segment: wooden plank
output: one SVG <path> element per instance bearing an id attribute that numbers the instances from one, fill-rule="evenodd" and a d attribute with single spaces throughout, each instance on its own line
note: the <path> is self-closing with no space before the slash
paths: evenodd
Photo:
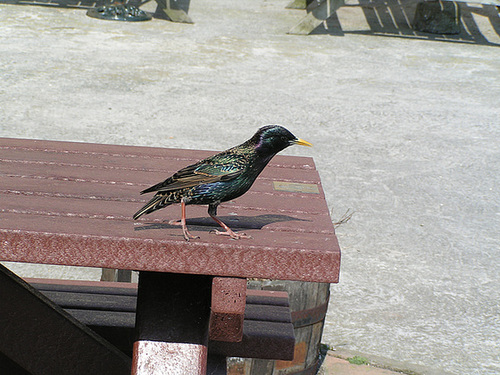
<path id="1" fill-rule="evenodd" d="M 226 238 L 205 234 L 201 240 L 186 242 L 176 228 L 158 230 L 153 227 L 141 238 L 145 231 L 141 230 L 130 235 L 130 230 L 125 230 L 122 223 L 99 220 L 86 221 L 78 218 L 64 218 L 65 222 L 75 229 L 76 233 L 62 232 L 60 226 L 61 219 L 57 217 L 44 217 L 42 221 L 36 220 L 38 227 L 36 232 L 18 230 L 16 223 L 20 223 L 20 215 L 10 214 L 2 214 L 2 225 L 8 229 L 0 230 L 3 245 L 0 249 L 0 260 L 11 261 L 124 269 L 218 275 L 232 277 L 253 277 L 325 282 L 337 282 L 340 254 L 334 251 L 324 251 L 338 245 L 334 236 L 303 233 L 292 242 L 285 236 L 276 236 L 273 232 L 255 231 L 248 231 L 256 243 L 269 244 L 265 247 L 255 245 L 252 240 L 230 241 Z M 114 236 L 96 235 L 105 226 Z M 30 215 L 26 215 L 28 220 L 37 219 Z"/>
<path id="2" fill-rule="evenodd" d="M 234 357 L 272 359 L 289 360 L 293 359 L 295 341 L 293 327 L 292 323 L 286 322 L 273 322 L 245 320 L 243 338 L 241 342 L 232 342 L 210 341 L 210 353 L 222 355 L 229 353 Z"/>
<path id="3" fill-rule="evenodd" d="M 281 322 L 290 322 L 291 320 L 290 310 L 289 306 L 263 305 L 251 304 L 247 304 L 245 311 L 245 319 L 250 320 L 262 321 Z"/>
<path id="4" fill-rule="evenodd" d="M 20 219 L 19 230 L 37 230 L 36 223 L 28 223 L 24 226 L 22 216 L 57 217 L 65 221 L 59 225 L 64 225 L 66 218 L 79 218 L 83 220 L 102 220 L 124 222 L 129 224 L 130 229 L 137 228 L 153 223 L 164 224 L 165 228 L 171 227 L 178 232 L 181 228 L 168 225 L 165 220 L 180 218 L 180 205 L 174 205 L 144 217 L 134 223 L 130 214 L 143 205 L 112 201 L 105 203 L 99 200 L 63 199 L 56 197 L 44 197 L 12 194 L 0 210 L 5 214 L 10 213 L 19 215 Z M 318 208 L 314 212 L 309 211 L 305 201 L 303 206 L 296 200 L 285 198 L 281 199 L 275 198 L 274 203 L 279 200 L 288 201 L 295 206 L 286 210 L 282 209 L 268 210 L 241 206 L 235 203 L 225 205 L 220 208 L 219 212 L 220 218 L 231 227 L 268 231 L 306 232 L 331 235 L 333 228 L 327 215 Z M 209 230 L 220 227 L 207 215 L 207 206 L 188 206 L 187 210 L 189 219 L 188 224 L 203 226 Z M 70 233 L 72 228 L 62 228 Z M 231 216 L 223 215 L 230 212 Z M 314 210 L 314 203 L 310 209 Z M 101 234 L 105 235 L 104 228 Z"/>
<path id="5" fill-rule="evenodd" d="M 183 160 L 188 164 L 217 153 L 218 151 L 167 148 L 117 145 L 73 142 L 19 139 L 13 138 L 0 138 L 0 155 L 8 155 L 14 150 L 20 150 L 25 152 L 26 156 L 32 155 L 35 152 L 41 152 L 54 155 L 59 154 L 65 155 L 68 158 L 76 156 L 78 160 L 83 160 L 83 158 L 102 159 L 106 165 L 122 164 L 125 159 L 125 166 L 136 159 L 150 160 L 154 160 L 157 164 L 163 160 Z M 311 158 L 306 157 L 276 155 L 269 165 L 306 169 L 314 169 Z"/>
<path id="6" fill-rule="evenodd" d="M 149 160 L 142 162 L 143 168 L 116 167 L 70 163 L 62 163 L 56 162 L 52 163 L 35 161 L 24 161 L 17 159 L 8 159 L 4 157 L 0 166 L 1 175 L 11 177 L 20 177 L 26 179 L 38 179 L 52 181 L 77 182 L 82 184 L 83 192 L 89 183 L 101 186 L 103 191 L 112 190 L 110 185 L 134 187 L 137 194 L 141 190 L 165 179 L 180 169 L 198 161 L 198 159 L 187 161 L 170 161 L 163 169 L 158 168 L 158 164 L 147 166 Z M 257 181 L 273 180 L 318 184 L 318 173 L 310 169 L 292 168 L 270 164 L 262 173 Z"/>
<path id="7" fill-rule="evenodd" d="M 266 305 L 283 306 L 289 307 L 289 296 L 287 292 L 281 291 L 267 290 L 247 289 L 247 303 L 254 304 Z"/>
<path id="8" fill-rule="evenodd" d="M 100 310 L 109 311 L 124 311 L 135 312 L 137 300 L 136 296 L 114 294 L 112 299 L 107 294 L 77 292 L 72 292 L 66 291 L 63 296 L 60 291 L 51 291 L 43 290 L 41 293 L 63 308 Z"/>
<path id="9" fill-rule="evenodd" d="M 79 291 L 106 294 L 137 295 L 137 283 L 121 282 L 94 281 L 90 280 L 73 280 L 59 279 L 37 278 L 24 278 L 25 281 L 31 284 L 35 284 L 38 290 L 49 290 L 72 291 L 78 290 Z"/>

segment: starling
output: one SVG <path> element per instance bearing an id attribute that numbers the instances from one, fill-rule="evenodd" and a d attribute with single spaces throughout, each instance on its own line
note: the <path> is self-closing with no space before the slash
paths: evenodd
<path id="1" fill-rule="evenodd" d="M 234 239 L 249 238 L 243 233 L 238 233 L 233 231 L 217 217 L 217 208 L 220 203 L 234 199 L 246 193 L 260 173 L 274 156 L 279 152 L 292 145 L 299 145 L 312 146 L 309 142 L 296 138 L 293 134 L 283 127 L 278 125 L 269 125 L 260 128 L 252 138 L 242 144 L 197 162 L 180 170 L 164 181 L 142 191 L 141 194 L 156 192 L 155 196 L 133 216 L 134 221 L 141 216 L 175 203 L 181 203 L 182 216 L 180 221 L 172 221 L 168 223 L 182 226 L 184 237 L 187 241 L 198 237 L 189 234 L 186 223 L 186 211 L 185 206 L 191 204 L 208 205 L 208 213 L 226 232 L 215 231 L 216 234 L 227 235 Z"/>

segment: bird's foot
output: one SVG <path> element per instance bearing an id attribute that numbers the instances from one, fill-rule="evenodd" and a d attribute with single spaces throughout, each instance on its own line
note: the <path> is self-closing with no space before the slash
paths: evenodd
<path id="1" fill-rule="evenodd" d="M 228 236 L 231 237 L 233 239 L 240 239 L 244 238 L 247 239 L 251 239 L 252 237 L 242 232 L 235 232 L 231 230 L 225 231 L 214 230 L 216 229 L 213 230 L 209 232 L 218 235 Z"/>
<path id="2" fill-rule="evenodd" d="M 187 229 L 183 229 L 183 232 L 185 240 L 189 242 L 192 239 L 197 239 L 201 238 L 199 236 L 195 236 L 191 234 L 190 233 Z"/>
<path id="3" fill-rule="evenodd" d="M 183 232 L 183 233 L 185 240 L 189 242 L 192 239 L 198 239 L 201 237 L 193 235 L 188 231 L 186 224 L 181 221 L 183 220 L 170 220 L 168 223 L 169 225 L 182 226 Z"/>

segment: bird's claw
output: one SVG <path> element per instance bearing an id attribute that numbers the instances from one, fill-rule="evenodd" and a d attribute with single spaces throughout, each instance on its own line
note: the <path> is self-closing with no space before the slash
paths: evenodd
<path id="1" fill-rule="evenodd" d="M 184 234 L 184 237 L 187 242 L 188 242 L 192 239 L 198 239 L 201 237 L 197 236 L 196 236 L 189 234 L 188 235 Z"/>
<path id="2" fill-rule="evenodd" d="M 183 233 L 185 240 L 189 242 L 192 239 L 199 239 L 200 237 L 191 234 L 182 222 L 183 221 L 175 220 L 171 220 L 167 223 L 170 225 L 178 226 L 182 226 L 183 228 Z"/>
<path id="3" fill-rule="evenodd" d="M 192 239 L 198 239 L 201 237 L 193 235 L 186 229 L 188 228 L 183 228 L 183 232 L 185 240 L 189 242 Z"/>
<path id="4" fill-rule="evenodd" d="M 214 229 L 209 232 L 218 235 L 228 236 L 231 237 L 233 239 L 241 239 L 243 238 L 247 239 L 251 239 L 252 237 L 242 232 L 226 231 L 221 231 Z"/>

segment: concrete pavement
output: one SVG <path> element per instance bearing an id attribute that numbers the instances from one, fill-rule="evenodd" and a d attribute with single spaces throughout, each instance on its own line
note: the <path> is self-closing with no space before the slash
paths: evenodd
<path id="1" fill-rule="evenodd" d="M 348 5 L 314 35 L 304 37 L 285 34 L 305 13 L 284 8 L 288 0 L 192 1 L 190 12 L 195 25 L 176 24 L 157 19 L 142 23 L 119 23 L 86 18 L 85 9 L 62 6 L 87 4 L 60 0 L 57 6 L 12 5 L 0 0 L 0 136 L 153 146 L 222 150 L 249 138 L 261 124 L 281 123 L 300 137 L 312 142 L 315 147 L 286 150 L 288 154 L 314 156 L 334 221 L 350 210 L 354 212 L 352 219 L 336 229 L 343 252 L 340 284 L 332 286 L 332 295 L 323 341 L 339 350 L 353 350 L 452 374 L 500 374 L 498 347 L 500 339 L 499 303 L 500 195 L 498 189 L 500 172 L 499 129 L 500 107 L 500 40 L 497 8 L 462 5 L 463 31 L 459 36 L 438 36 L 413 33 L 409 25 L 416 2 L 390 0 Z M 99 270 L 11 265 L 22 276 L 99 278 Z M 151 1 L 143 7 L 154 11 Z"/>

